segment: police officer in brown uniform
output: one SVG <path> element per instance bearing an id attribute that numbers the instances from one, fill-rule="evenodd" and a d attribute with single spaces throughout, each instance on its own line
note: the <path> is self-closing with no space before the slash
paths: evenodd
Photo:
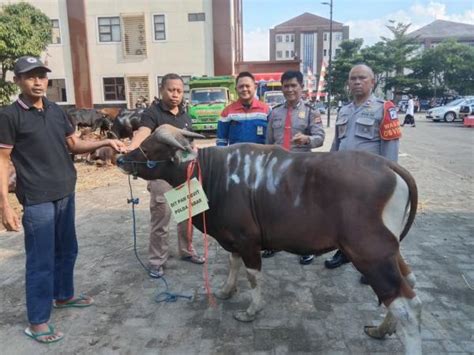
<path id="1" fill-rule="evenodd" d="M 349 88 L 354 100 L 340 109 L 336 120 L 335 135 L 331 151 L 350 150 L 360 150 L 383 156 L 388 159 L 394 161 L 398 160 L 400 129 L 396 108 L 392 102 L 378 99 L 372 93 L 375 83 L 374 74 L 371 68 L 366 65 L 361 64 L 353 67 L 349 74 Z M 325 261 L 325 266 L 330 269 L 336 268 L 350 261 L 345 256 L 340 250 L 330 259 Z"/>
<path id="2" fill-rule="evenodd" d="M 277 144 L 290 151 L 299 152 L 309 152 L 312 148 L 316 148 L 322 146 L 325 136 L 319 111 L 309 104 L 304 103 L 302 99 L 303 81 L 303 74 L 298 71 L 287 71 L 281 76 L 282 90 L 285 97 L 285 102 L 274 107 L 270 115 L 270 119 L 267 128 L 267 133 L 266 144 Z M 304 255 L 300 257 L 300 263 L 304 265 L 309 264 L 313 261 L 315 255 Z M 273 255 L 273 251 L 266 250 L 262 255 L 264 257 L 269 257 Z"/>

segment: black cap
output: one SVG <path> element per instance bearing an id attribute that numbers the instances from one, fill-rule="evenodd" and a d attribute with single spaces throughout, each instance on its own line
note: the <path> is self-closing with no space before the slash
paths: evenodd
<path id="1" fill-rule="evenodd" d="M 46 70 L 47 72 L 51 72 L 51 70 L 43 64 L 43 62 L 38 58 L 31 56 L 24 56 L 19 58 L 16 62 L 14 66 L 14 71 L 15 75 L 17 75 L 28 72 L 34 69 L 38 68 L 42 68 Z"/>

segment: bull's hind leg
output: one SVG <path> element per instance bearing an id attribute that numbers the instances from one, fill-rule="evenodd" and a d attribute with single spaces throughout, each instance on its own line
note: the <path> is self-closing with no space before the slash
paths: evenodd
<path id="1" fill-rule="evenodd" d="M 416 282 L 416 278 L 414 274 L 404 260 L 400 253 L 398 255 L 398 264 L 402 275 L 408 283 L 412 289 L 415 287 Z"/>
<path id="2" fill-rule="evenodd" d="M 239 254 L 235 253 L 231 253 L 229 256 L 229 273 L 227 279 L 225 283 L 221 289 L 215 292 L 215 296 L 220 299 L 229 299 L 237 290 L 236 286 L 238 273 L 242 264 L 242 260 Z"/>
<path id="3" fill-rule="evenodd" d="M 397 321 L 389 309 L 383 322 L 378 326 L 365 326 L 364 329 L 365 333 L 370 336 L 377 339 L 383 339 L 387 335 L 392 335 L 396 330 Z M 397 260 L 399 268 L 403 277 L 408 284 L 413 290 L 416 280 L 415 276 L 409 267 L 404 260 L 400 253 L 398 253 Z"/>
<path id="4" fill-rule="evenodd" d="M 421 354 L 421 334 L 420 329 L 421 307 L 421 303 L 406 279 L 402 276 L 399 263 L 400 258 L 398 254 L 372 263 L 370 267 L 366 265 L 358 265 L 354 263 L 359 270 L 365 274 L 368 279 L 370 284 L 379 298 L 389 310 L 383 323 L 378 327 L 366 327 L 365 330 L 368 335 L 381 338 L 386 334 L 393 333 L 396 328 L 405 347 L 406 354 Z"/>

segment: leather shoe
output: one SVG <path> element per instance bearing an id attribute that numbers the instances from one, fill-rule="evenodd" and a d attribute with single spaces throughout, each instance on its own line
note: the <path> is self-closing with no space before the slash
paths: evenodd
<path id="1" fill-rule="evenodd" d="M 261 255 L 262 258 L 269 258 L 274 256 L 276 252 L 272 250 L 264 250 Z"/>
<path id="2" fill-rule="evenodd" d="M 303 265 L 307 265 L 312 263 L 314 259 L 314 255 L 301 255 L 299 261 L 299 263 Z"/>
<path id="3" fill-rule="evenodd" d="M 325 261 L 325 267 L 329 269 L 333 269 L 339 267 L 344 264 L 350 262 L 344 254 L 339 250 L 336 253 L 332 258 Z"/>

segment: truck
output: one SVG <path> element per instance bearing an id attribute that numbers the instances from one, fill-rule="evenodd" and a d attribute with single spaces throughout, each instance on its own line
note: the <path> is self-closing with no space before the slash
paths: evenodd
<path id="1" fill-rule="evenodd" d="M 234 76 L 214 76 L 212 77 L 202 76 L 200 77 L 192 77 L 189 82 L 190 92 L 190 97 L 188 109 L 188 113 L 192 120 L 192 127 L 194 131 L 201 132 L 215 132 L 217 129 L 217 124 L 222 111 L 230 103 L 237 99 L 235 80 Z"/>

